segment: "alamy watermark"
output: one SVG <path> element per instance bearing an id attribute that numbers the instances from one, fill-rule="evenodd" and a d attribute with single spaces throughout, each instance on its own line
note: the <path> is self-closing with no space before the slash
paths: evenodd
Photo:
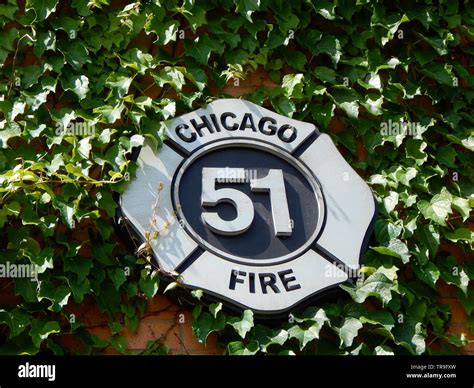
<path id="1" fill-rule="evenodd" d="M 29 278 L 33 281 L 34 280 L 38 280 L 37 275 L 38 277 L 38 269 L 39 269 L 38 265 L 31 263 L 27 264 L 12 263 L 8 261 L 4 264 L 0 264 L 0 278 Z"/>
<path id="2" fill-rule="evenodd" d="M 257 181 L 257 169 L 239 169 L 226 167 L 218 169 L 216 181 L 219 183 L 249 183 Z"/>
<path id="3" fill-rule="evenodd" d="M 62 122 L 58 122 L 56 125 L 55 133 L 57 136 L 64 135 L 87 136 L 91 136 L 95 135 L 96 131 L 95 129 L 95 125 L 85 122 L 69 122 L 65 127 Z"/>
<path id="4" fill-rule="evenodd" d="M 341 263 L 327 263 L 325 266 L 325 271 L 324 276 L 327 278 L 345 279 L 347 277 L 354 279 L 356 278 L 363 281 L 364 279 L 364 273 L 360 271 L 361 267 L 358 265 L 354 267 L 351 267 Z"/>
<path id="5" fill-rule="evenodd" d="M 395 136 L 403 134 L 410 136 L 417 136 L 423 134 L 423 128 L 419 122 L 392 121 L 390 118 L 388 121 L 381 122 L 380 127 L 380 131 L 383 136 Z"/>

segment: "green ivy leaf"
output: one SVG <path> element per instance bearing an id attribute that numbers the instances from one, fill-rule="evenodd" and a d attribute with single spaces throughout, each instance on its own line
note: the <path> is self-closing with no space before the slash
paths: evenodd
<path id="1" fill-rule="evenodd" d="M 334 101 L 338 107 L 345 111 L 349 118 L 357 119 L 359 114 L 359 106 L 358 102 L 360 99 L 358 95 L 354 90 L 344 86 L 336 86 L 331 92 L 331 96 L 333 97 Z"/>
<path id="2" fill-rule="evenodd" d="M 40 21 L 44 20 L 50 16 L 50 14 L 56 11 L 56 7 L 60 0 L 27 0 L 25 7 L 26 11 L 32 10 L 34 12 L 36 20 Z"/>
<path id="3" fill-rule="evenodd" d="M 193 42 L 186 40 L 184 43 L 186 54 L 191 57 L 195 59 L 197 63 L 202 65 L 207 64 L 210 56 L 212 52 L 222 54 L 224 50 L 224 46 L 214 40 L 210 39 L 208 34 L 200 34 Z"/>
<path id="4" fill-rule="evenodd" d="M 117 291 L 119 290 L 120 286 L 126 282 L 126 278 L 125 271 L 121 268 L 112 268 L 114 269 L 109 269 L 108 272 L 109 276 L 113 283 Z"/>
<path id="5" fill-rule="evenodd" d="M 232 318 L 231 318 L 226 322 L 235 329 L 240 336 L 240 337 L 245 338 L 246 334 L 250 331 L 254 324 L 253 317 L 253 312 L 250 310 L 245 310 L 242 315 L 240 319 L 236 317 Z"/>
<path id="6" fill-rule="evenodd" d="M 407 245 L 398 239 L 395 238 L 390 240 L 387 247 L 382 246 L 370 248 L 380 253 L 386 255 L 394 257 L 401 259 L 404 264 L 408 263 L 410 259 L 410 254 Z"/>
<path id="7" fill-rule="evenodd" d="M 214 303 L 209 305 L 209 310 L 211 314 L 212 314 L 214 318 L 217 318 L 217 314 L 222 310 L 222 303 Z"/>
<path id="8" fill-rule="evenodd" d="M 357 337 L 359 331 L 364 325 L 357 319 L 352 317 L 344 318 L 344 321 L 341 327 L 337 329 L 340 339 L 340 347 L 342 348 L 343 346 L 347 347 L 351 346 L 355 337 Z"/>
<path id="9" fill-rule="evenodd" d="M 449 233 L 447 233 L 443 236 L 453 242 L 464 241 L 471 243 L 474 242 L 474 232 L 466 228 L 459 228 L 454 231 L 455 232 Z"/>
<path id="10" fill-rule="evenodd" d="M 241 13 L 248 21 L 252 23 L 253 21 L 251 17 L 252 13 L 258 10 L 260 6 L 260 0 L 237 0 L 235 1 L 236 7 L 236 11 Z"/>
<path id="11" fill-rule="evenodd" d="M 343 285 L 339 286 L 347 291 L 355 302 L 359 303 L 363 303 L 368 296 L 373 296 L 382 301 L 384 305 L 390 302 L 392 298 L 392 290 L 395 290 L 395 285 L 396 273 L 399 269 L 396 267 L 386 268 L 380 267 L 372 274 L 362 281 L 351 287 Z"/>
<path id="12" fill-rule="evenodd" d="M 157 272 L 153 272 L 149 275 L 148 276 L 148 271 L 149 270 L 146 269 L 142 270 L 142 274 L 139 281 L 139 286 L 142 291 L 143 291 L 147 298 L 151 299 L 157 293 L 159 285 L 159 276 Z"/>
<path id="13" fill-rule="evenodd" d="M 291 98 L 299 98 L 303 97 L 303 92 L 302 94 L 304 83 L 304 78 L 303 74 L 288 74 L 283 77 L 282 84 L 282 88 L 284 92 L 286 97 Z"/>
<path id="14" fill-rule="evenodd" d="M 61 329 L 57 321 L 52 321 L 36 319 L 31 320 L 31 329 L 29 333 L 35 346 L 39 348 L 42 342 L 49 337 L 50 334 L 59 333 Z"/>
<path id="15" fill-rule="evenodd" d="M 446 191 L 444 191 L 439 194 L 436 194 L 429 202 L 424 200 L 419 202 L 417 206 L 418 208 L 425 218 L 433 221 L 442 226 L 447 226 L 445 221 L 448 215 L 448 214 L 452 213 L 451 205 L 452 201 L 452 196 Z"/>
<path id="16" fill-rule="evenodd" d="M 230 355 L 255 355 L 258 351 L 258 345 L 256 342 L 252 342 L 245 346 L 242 342 L 238 341 L 233 341 L 235 342 L 230 342 L 227 346 L 227 353 Z"/>
<path id="17" fill-rule="evenodd" d="M 194 319 L 192 325 L 193 331 L 198 341 L 199 342 L 205 344 L 208 337 L 210 333 L 221 330 L 225 327 L 226 323 L 226 319 L 225 315 L 220 311 L 215 318 L 208 312 L 204 312 Z"/>
<path id="18" fill-rule="evenodd" d="M 407 349 L 410 353 L 418 355 L 424 353 L 426 349 L 426 346 L 423 328 L 421 322 L 417 322 L 412 319 L 406 319 L 404 323 L 398 325 L 394 328 L 392 332 L 394 336 L 396 344 L 401 346 Z"/>

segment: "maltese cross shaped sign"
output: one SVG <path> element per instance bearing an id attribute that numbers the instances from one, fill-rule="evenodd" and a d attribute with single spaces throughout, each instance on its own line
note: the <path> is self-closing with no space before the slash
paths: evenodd
<path id="1" fill-rule="evenodd" d="M 141 239 L 159 230 L 159 237 L 150 241 L 158 266 L 168 272 L 178 272 L 183 286 L 200 290 L 235 307 L 250 309 L 261 316 L 282 314 L 354 277 L 358 268 L 374 223 L 376 208 L 371 190 L 343 158 L 328 135 L 320 133 L 313 124 L 294 120 L 241 99 L 219 99 L 203 108 L 165 122 L 167 140 L 157 153 L 148 144 L 139 149 L 137 173 L 123 194 L 120 202 L 122 217 Z"/>

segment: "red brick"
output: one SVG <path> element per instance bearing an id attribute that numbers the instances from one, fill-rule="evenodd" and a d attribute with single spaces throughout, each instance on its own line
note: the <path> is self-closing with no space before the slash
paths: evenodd
<path id="1" fill-rule="evenodd" d="M 187 320 L 186 323 L 179 325 L 180 329 L 181 339 L 186 349 L 185 350 L 190 354 L 199 354 L 203 353 L 212 354 L 222 354 L 222 349 L 218 348 L 217 342 L 218 338 L 217 333 L 211 333 L 207 339 L 206 344 L 202 344 L 198 342 L 192 330 L 192 325 L 191 320 Z"/>
<path id="2" fill-rule="evenodd" d="M 170 311 L 178 311 L 180 307 L 174 304 L 165 296 L 161 295 L 157 295 L 157 296 L 151 299 L 148 303 L 147 310 L 146 308 L 146 313 L 156 312 L 165 310 Z"/>
<path id="3" fill-rule="evenodd" d="M 451 317 L 450 322 L 453 323 L 461 323 L 465 325 L 467 320 L 467 314 L 458 299 L 454 298 L 439 298 L 438 301 L 441 304 L 448 304 L 451 312 Z"/>
<path id="4" fill-rule="evenodd" d="M 331 119 L 329 126 L 330 132 L 335 134 L 343 132 L 347 129 L 346 128 L 342 122 L 335 116 Z"/>
<path id="5" fill-rule="evenodd" d="M 159 317 L 161 315 L 153 315 L 141 319 L 136 332 L 132 334 L 126 327 L 122 334 L 128 339 L 128 349 L 133 350 L 142 350 L 146 349 L 148 341 L 160 340 L 170 349 L 171 353 L 178 353 L 182 351 L 182 347 L 179 338 L 179 329 L 172 318 L 171 320 L 168 315 L 166 320 Z"/>
<path id="6" fill-rule="evenodd" d="M 454 323 L 450 324 L 447 331 L 447 335 L 459 335 L 463 333 L 465 334 L 467 339 L 472 342 L 461 348 L 460 348 L 463 353 L 468 352 L 474 352 L 474 337 L 470 331 L 466 326 L 464 322 L 462 323 Z"/>
<path id="7" fill-rule="evenodd" d="M 110 338 L 111 334 L 110 328 L 106 325 L 102 326 L 103 325 L 99 326 L 91 327 L 86 328 L 89 333 L 96 335 L 99 339 L 104 340 L 106 340 Z"/>
<path id="8" fill-rule="evenodd" d="M 456 297 L 457 293 L 457 289 L 454 285 L 450 285 L 445 282 L 441 279 L 437 282 L 437 289 L 439 293 L 442 297 Z"/>

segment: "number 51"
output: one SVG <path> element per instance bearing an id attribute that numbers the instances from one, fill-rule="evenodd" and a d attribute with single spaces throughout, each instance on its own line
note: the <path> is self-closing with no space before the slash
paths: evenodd
<path id="1" fill-rule="evenodd" d="M 232 188 L 222 188 L 216 190 L 215 186 L 216 182 L 223 170 L 222 168 L 203 168 L 202 173 L 202 191 L 201 202 L 203 206 L 215 206 L 223 202 L 232 203 L 238 215 L 232 220 L 224 220 L 219 216 L 217 212 L 203 212 L 202 219 L 206 225 L 215 233 L 223 235 L 238 235 L 244 233 L 252 224 L 254 217 L 254 206 L 250 198 L 242 192 Z M 274 229 L 277 237 L 292 235 L 292 230 L 282 169 L 269 169 L 266 177 L 250 180 L 250 184 L 252 192 L 269 192 Z M 226 173 L 230 172 L 234 176 L 241 177 L 245 176 L 245 170 L 242 168 L 226 168 Z M 247 183 L 242 181 L 234 183 Z"/>

